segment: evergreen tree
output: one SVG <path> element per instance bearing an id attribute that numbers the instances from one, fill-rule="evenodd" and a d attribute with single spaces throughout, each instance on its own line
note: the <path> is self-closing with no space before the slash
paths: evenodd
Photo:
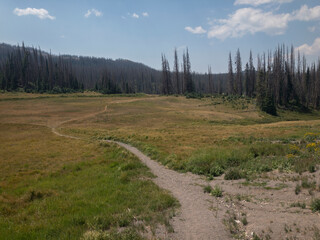
<path id="1" fill-rule="evenodd" d="M 229 54 L 228 71 L 228 94 L 235 94 L 234 87 L 234 81 L 233 68 L 231 52 Z"/>

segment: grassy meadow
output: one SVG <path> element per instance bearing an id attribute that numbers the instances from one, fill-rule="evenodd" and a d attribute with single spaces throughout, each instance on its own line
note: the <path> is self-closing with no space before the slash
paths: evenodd
<path id="1" fill-rule="evenodd" d="M 213 97 L 198 99 L 187 99 L 183 97 L 156 97 L 144 98 L 137 101 L 119 102 L 109 103 L 107 114 L 98 116 L 94 121 L 89 119 L 79 122 L 73 122 L 61 130 L 72 135 L 86 136 L 90 139 L 114 139 L 123 141 L 136 146 L 154 159 L 159 161 L 170 168 L 181 171 L 187 171 L 212 177 L 221 175 L 230 170 L 248 178 L 253 177 L 257 174 L 277 169 L 287 171 L 302 172 L 312 168 L 319 162 L 318 153 L 319 146 L 318 142 L 320 125 L 319 112 L 302 113 L 280 109 L 277 117 L 268 115 L 257 110 L 253 100 L 243 98 Z M 312 148 L 310 144 L 314 144 Z"/>
<path id="2" fill-rule="evenodd" d="M 77 116 L 79 112 L 83 114 L 99 111 L 102 106 L 101 100 L 79 99 L 72 96 L 64 97 L 31 98 L 34 96 L 27 96 L 28 99 L 5 100 L 0 102 L 1 107 L 0 140 L 0 239 L 142 239 L 146 236 L 151 235 L 160 224 L 170 230 L 169 219 L 178 203 L 171 195 L 156 186 L 151 180 L 153 176 L 149 171 L 136 157 L 115 145 L 96 141 L 85 141 L 65 138 L 54 135 L 48 126 L 62 120 Z"/>
<path id="3" fill-rule="evenodd" d="M 186 99 L 186 97 L 137 95 L 127 96 L 107 96 L 91 93 L 62 95 L 16 94 L 5 93 L 0 95 L 0 157 L 0 239 L 96 239 L 100 237 L 108 239 L 140 239 L 153 232 L 160 225 L 165 225 L 170 232 L 169 218 L 173 215 L 178 203 L 170 194 L 159 188 L 150 180 L 153 176 L 133 155 L 115 145 L 101 142 L 104 139 L 115 139 L 134 145 L 152 158 L 173 169 L 184 172 L 188 171 L 211 178 L 225 174 L 225 179 L 253 178 L 261 173 L 277 169 L 281 171 L 315 171 L 319 162 L 320 112 L 301 113 L 280 109 L 277 117 L 267 115 L 257 110 L 253 100 L 244 98 L 212 97 L 197 99 Z M 51 127 L 57 127 L 59 132 L 80 137 L 84 140 L 69 139 L 57 136 L 52 133 Z M 96 116 L 92 114 L 103 110 L 107 104 L 107 111 Z M 59 126 L 60 122 L 79 118 Z"/>

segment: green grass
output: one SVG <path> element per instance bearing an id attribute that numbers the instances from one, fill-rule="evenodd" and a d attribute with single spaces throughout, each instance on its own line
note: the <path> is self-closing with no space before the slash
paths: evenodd
<path id="1" fill-rule="evenodd" d="M 217 197 L 222 197 L 223 193 L 223 192 L 222 188 L 218 185 L 214 185 L 216 186 L 212 189 L 211 194 L 212 196 Z"/>
<path id="2" fill-rule="evenodd" d="M 151 180 L 153 176 L 146 167 L 132 154 L 115 145 L 104 143 L 88 143 L 75 140 L 64 139 L 50 135 L 45 128 L 25 125 L 11 125 L 11 127 L 6 126 L 7 131 L 11 132 L 11 136 L 1 137 L 0 141 L 4 140 L 7 145 L 21 150 L 26 158 L 33 156 L 31 160 L 25 161 L 22 155 L 5 155 L 10 149 L 1 149 L 2 156 L 6 157 L 0 165 L 9 162 L 12 167 L 3 174 L 0 180 L 0 239 L 79 239 L 83 237 L 88 239 L 92 236 L 103 236 L 107 239 L 142 239 L 140 232 L 146 226 L 150 226 L 153 231 L 159 223 L 169 228 L 168 221 L 178 203 L 170 194 L 156 186 Z M 46 155 L 44 146 L 33 153 L 33 146 L 41 146 L 40 142 L 50 145 L 55 142 L 54 148 L 56 152 Z M 53 159 L 56 165 L 47 165 L 46 161 L 34 162 L 39 158 Z M 27 132 L 30 136 L 27 146 L 21 142 Z M 76 157 L 72 160 L 68 160 L 71 156 L 72 150 L 77 148 Z M 19 126 L 20 130 L 13 135 L 15 127 Z M 124 231 L 118 233 L 120 227 Z"/>
<path id="3" fill-rule="evenodd" d="M 304 209 L 306 208 L 306 204 L 303 202 L 304 203 L 299 202 L 295 202 L 291 204 L 290 203 L 290 207 L 298 207 Z"/>
<path id="4" fill-rule="evenodd" d="M 150 101 L 139 101 L 109 105 L 110 112 L 106 116 L 102 116 L 95 122 L 95 126 L 90 129 L 73 126 L 63 130 L 67 133 L 83 136 L 90 135 L 94 138 L 104 139 L 104 138 L 117 140 L 128 143 L 138 148 L 150 157 L 175 170 L 184 172 L 188 171 L 210 177 L 220 176 L 230 168 L 237 168 L 242 174 L 241 178 L 274 170 L 303 172 L 316 170 L 315 166 L 320 163 L 317 156 L 306 151 L 306 143 L 310 142 L 310 139 L 304 139 L 304 133 L 309 132 L 318 132 L 320 124 L 318 120 L 319 112 L 301 113 L 288 110 L 280 110 L 277 118 L 257 111 L 250 99 L 241 98 L 229 99 L 216 96 L 212 98 L 194 99 L 187 99 L 180 97 L 163 97 L 150 98 Z M 292 144 L 300 141 L 299 147 L 302 151 L 295 152 L 291 148 Z"/>
<path id="5" fill-rule="evenodd" d="M 318 199 L 313 199 L 311 203 L 311 210 L 314 212 L 318 212 L 316 211 L 320 212 L 320 199 L 316 198 Z"/>

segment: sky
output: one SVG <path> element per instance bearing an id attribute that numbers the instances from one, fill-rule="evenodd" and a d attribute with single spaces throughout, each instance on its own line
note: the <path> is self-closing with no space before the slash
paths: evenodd
<path id="1" fill-rule="evenodd" d="M 214 73 L 227 72 L 229 51 L 234 55 L 239 47 L 243 65 L 248 61 L 250 49 L 255 55 L 274 49 L 279 44 L 293 45 L 296 50 L 306 55 L 308 61 L 316 61 L 320 55 L 320 0 L 314 0 L 0 0 L 0 42 L 17 45 L 23 42 L 28 46 L 40 47 L 55 54 L 67 54 L 111 58 L 115 59 L 122 58 L 142 63 L 157 69 L 161 69 L 161 53 L 165 54 L 172 67 L 173 63 L 173 52 L 176 47 L 181 61 L 184 50 L 188 47 L 193 71 L 205 73 L 210 65 Z"/>

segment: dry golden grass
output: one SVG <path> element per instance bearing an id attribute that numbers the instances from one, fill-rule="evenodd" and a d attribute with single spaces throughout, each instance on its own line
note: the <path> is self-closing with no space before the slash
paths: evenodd
<path id="1" fill-rule="evenodd" d="M 35 125 L 23 124 L 0 124 L 0 143 L 1 147 L 0 152 L 1 159 L 0 164 L 0 174 L 1 178 L 0 187 L 7 190 L 8 186 L 28 184 L 28 180 L 34 180 L 52 173 L 60 169 L 66 164 L 70 164 L 85 161 L 90 161 L 103 153 L 102 149 L 98 147 L 96 143 L 91 143 L 78 140 L 62 138 L 53 134 L 49 128 Z"/>
<path id="2" fill-rule="evenodd" d="M 278 117 L 267 116 L 256 110 L 253 104 L 248 104 L 248 108 L 243 110 L 232 108 L 229 103 L 215 105 L 211 103 L 219 100 L 204 99 L 200 100 L 194 99 L 186 99 L 183 97 L 154 97 L 147 100 L 141 99 L 135 102 L 119 102 L 116 104 L 110 103 L 106 114 L 100 115 L 93 119 L 88 119 L 81 122 L 75 122 L 68 124 L 64 130 L 71 134 L 83 134 L 94 136 L 118 138 L 131 143 L 140 143 L 155 147 L 165 156 L 172 154 L 176 154 L 178 159 L 183 160 L 187 159 L 193 152 L 203 148 L 208 148 L 220 145 L 231 138 L 246 139 L 252 138 L 257 139 L 264 139 L 271 141 L 279 139 L 294 138 L 302 137 L 306 131 L 317 131 L 319 128 L 320 120 L 311 120 L 317 118 L 317 115 L 308 115 L 308 120 L 292 121 L 282 121 L 285 119 L 307 118 L 304 114 L 290 116 L 291 112 L 284 112 Z M 242 146 L 241 140 L 236 144 L 225 146 L 232 148 L 237 148 Z"/>
<path id="3" fill-rule="evenodd" d="M 58 136 L 52 133 L 51 128 L 64 121 L 75 118 L 91 117 L 97 112 L 103 110 L 106 104 L 119 101 L 132 101 L 134 98 L 107 98 L 103 96 L 94 97 L 84 94 L 80 97 L 72 95 L 60 96 L 51 95 L 47 98 L 38 98 L 23 94 L 0 94 L 0 101 L 0 235 L 0 239 L 79 239 L 87 231 L 96 229 L 106 234 L 106 228 L 111 236 L 119 238 L 134 237 L 140 239 L 139 232 L 134 224 L 136 219 L 154 229 L 159 224 L 168 224 L 168 215 L 157 209 L 162 209 L 166 212 L 172 210 L 177 203 L 173 197 L 158 187 L 150 180 L 152 176 L 146 167 L 135 157 L 124 150 L 116 146 L 96 141 L 71 139 Z M 120 225 L 126 227 L 125 231 L 117 234 L 117 229 Z M 89 121 L 81 127 L 90 126 Z"/>
<path id="4" fill-rule="evenodd" d="M 62 121 L 88 115 L 102 110 L 108 104 L 107 113 L 79 121 L 70 122 L 63 125 L 64 131 L 75 135 L 79 134 L 88 137 L 111 137 L 121 139 L 132 143 L 137 142 L 153 146 L 165 155 L 175 154 L 181 160 L 185 159 L 198 149 L 209 148 L 231 138 L 247 139 L 249 138 L 274 140 L 275 139 L 293 138 L 301 137 L 307 131 L 317 131 L 320 124 L 320 120 L 315 120 L 318 115 L 310 114 L 306 117 L 302 114 L 296 114 L 288 112 L 280 113 L 280 117 L 270 117 L 256 110 L 254 104 L 244 100 L 245 108 L 241 110 L 239 106 L 234 107 L 234 103 L 223 102 L 221 98 L 190 99 L 182 97 L 170 97 L 148 96 L 141 98 L 112 97 L 94 96 L 86 93 L 79 97 L 79 95 L 55 96 L 49 98 L 11 101 L 0 101 L 0 122 L 36 124 L 51 127 Z M 30 98 L 28 94 L 15 94 L 15 98 Z M 0 98 L 9 98 L 4 93 Z M 297 121 L 282 121 L 286 120 L 302 119 Z M 239 148 L 242 142 L 238 142 Z"/>

